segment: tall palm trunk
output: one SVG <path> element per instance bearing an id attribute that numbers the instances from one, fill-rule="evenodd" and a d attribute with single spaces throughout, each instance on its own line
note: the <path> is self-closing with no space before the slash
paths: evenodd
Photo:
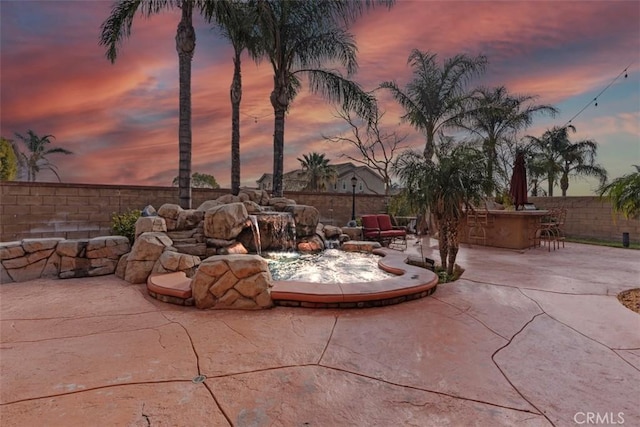
<path id="1" fill-rule="evenodd" d="M 566 197 L 566 194 L 569 186 L 569 182 L 568 175 L 566 171 L 564 171 L 560 180 L 560 184 L 563 198 L 564 197 Z"/>
<path id="2" fill-rule="evenodd" d="M 425 130 L 425 134 L 426 140 L 425 147 L 423 153 L 424 157 L 426 161 L 431 162 L 433 158 L 435 151 L 435 132 L 433 124 L 427 124 Z"/>
<path id="3" fill-rule="evenodd" d="M 284 145 L 284 137 L 285 115 L 289 102 L 289 98 L 287 93 L 286 74 L 281 72 L 274 77 L 274 89 L 270 96 L 270 100 L 274 110 L 274 131 L 273 154 L 273 188 L 272 195 L 275 197 L 283 197 L 283 167 Z"/>
<path id="4" fill-rule="evenodd" d="M 441 261 L 441 265 L 443 269 L 447 270 L 447 263 L 449 250 L 448 231 L 448 226 L 447 221 L 442 218 L 437 220 L 438 228 L 438 234 L 439 250 Z"/>
<path id="5" fill-rule="evenodd" d="M 230 91 L 230 95 L 232 106 L 232 130 L 231 153 L 231 186 L 232 194 L 238 195 L 240 188 L 240 106 L 242 95 L 241 64 L 241 52 L 236 50 L 234 58 L 234 72 L 233 79 Z"/>
<path id="6" fill-rule="evenodd" d="M 447 274 L 452 277 L 454 273 L 457 255 L 459 248 L 459 238 L 458 233 L 459 221 L 451 221 L 448 232 L 449 232 L 448 239 L 449 240 L 448 247 L 448 255 Z"/>
<path id="7" fill-rule="evenodd" d="M 494 166 L 496 162 L 496 141 L 494 137 L 490 137 L 486 140 L 484 149 L 487 157 L 487 166 L 486 171 L 487 171 L 485 187 L 485 194 L 492 197 L 495 190 L 493 177 L 494 175 Z"/>
<path id="8" fill-rule="evenodd" d="M 192 22 L 193 4 L 192 0 L 183 0 L 181 4 L 182 17 L 177 29 L 176 40 L 176 48 L 179 59 L 179 179 L 178 183 L 179 189 L 179 204 L 184 209 L 191 209 L 191 148 L 192 144 L 191 123 L 191 61 L 194 53 L 196 37 Z"/>

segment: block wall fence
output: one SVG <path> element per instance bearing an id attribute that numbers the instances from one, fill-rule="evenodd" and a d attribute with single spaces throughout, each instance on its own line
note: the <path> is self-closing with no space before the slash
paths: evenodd
<path id="1" fill-rule="evenodd" d="M 529 197 L 529 202 L 535 204 L 539 209 L 567 208 L 567 215 L 565 227 L 566 234 L 571 237 L 588 238 L 616 241 L 621 241 L 623 232 L 629 233 L 631 242 L 640 244 L 640 219 L 625 220 L 621 215 L 614 216 L 609 202 L 596 196 L 584 197 Z"/>
<path id="2" fill-rule="evenodd" d="M 81 239 L 111 235 L 111 214 L 122 213 L 132 209 L 142 209 L 149 204 L 158 210 L 165 203 L 178 203 L 178 189 L 174 187 L 124 186 L 82 184 L 9 182 L 0 182 L 0 242 L 7 242 L 31 238 L 59 237 L 69 239 Z M 322 223 L 342 226 L 351 219 L 352 201 L 352 194 L 322 194 L 303 192 L 286 192 L 283 196 L 293 199 L 299 204 L 311 205 L 319 209 Z M 373 195 L 356 195 L 356 215 L 363 213 L 380 213 L 385 211 L 385 197 Z M 211 200 L 230 193 L 229 189 L 194 189 L 192 191 L 192 207 L 196 208 L 206 200 Z"/>
<path id="3" fill-rule="evenodd" d="M 81 239 L 112 235 L 110 228 L 112 213 L 123 213 L 131 209 L 141 209 L 150 204 L 157 209 L 164 203 L 178 203 L 178 189 L 174 187 L 123 186 L 105 185 L 50 183 L 0 182 L 0 241 L 7 242 L 31 238 L 61 237 L 67 239 Z M 614 221 L 610 204 L 595 197 L 536 197 L 529 200 L 540 208 L 564 207 L 568 209 L 566 231 L 569 236 L 610 240 L 620 240 L 623 232 L 630 232 L 630 241 L 640 243 L 640 219 L 626 220 L 621 217 Z M 352 194 L 296 192 L 286 192 L 284 196 L 293 199 L 299 204 L 311 205 L 319 209 L 322 223 L 343 226 L 351 219 Z M 382 213 L 386 211 L 387 201 L 385 196 L 356 194 L 356 218 L 365 213 Z M 203 202 L 231 192 L 227 189 L 192 189 L 192 207 L 196 208 Z"/>

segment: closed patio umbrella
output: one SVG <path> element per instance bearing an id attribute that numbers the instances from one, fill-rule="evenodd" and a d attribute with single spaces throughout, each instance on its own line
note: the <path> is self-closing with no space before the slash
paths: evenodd
<path id="1" fill-rule="evenodd" d="M 515 208 L 522 207 L 528 202 L 527 195 L 527 183 L 524 153 L 520 150 L 516 155 L 515 163 L 513 169 L 510 185 L 509 193 L 512 197 Z"/>

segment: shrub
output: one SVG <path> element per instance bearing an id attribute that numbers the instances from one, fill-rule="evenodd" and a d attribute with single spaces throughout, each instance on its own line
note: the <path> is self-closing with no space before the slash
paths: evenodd
<path id="1" fill-rule="evenodd" d="M 112 213 L 111 220 L 111 229 L 114 234 L 127 237 L 131 245 L 134 243 L 135 235 L 135 227 L 137 220 L 141 215 L 141 210 L 129 210 L 120 214 L 116 213 Z"/>
<path id="2" fill-rule="evenodd" d="M 10 140 L 0 137 L 0 181 L 12 181 L 16 179 L 18 168 L 18 160 L 17 158 Z"/>

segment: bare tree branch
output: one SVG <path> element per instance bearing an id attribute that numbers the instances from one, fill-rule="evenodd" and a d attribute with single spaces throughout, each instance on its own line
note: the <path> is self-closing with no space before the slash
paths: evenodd
<path id="1" fill-rule="evenodd" d="M 349 132 L 341 135 L 333 136 L 322 135 L 323 139 L 332 143 L 349 144 L 356 148 L 361 157 L 344 154 L 340 156 L 359 164 L 369 167 L 378 173 L 383 179 L 385 183 L 385 194 L 388 195 L 391 189 L 392 165 L 399 150 L 406 148 L 403 144 L 408 135 L 399 135 L 396 131 L 390 132 L 380 129 L 381 120 L 384 115 L 384 111 L 376 111 L 373 117 L 368 122 L 360 118 L 353 117 L 349 111 L 343 109 L 334 111 L 334 117 L 342 119 L 349 127 Z"/>

